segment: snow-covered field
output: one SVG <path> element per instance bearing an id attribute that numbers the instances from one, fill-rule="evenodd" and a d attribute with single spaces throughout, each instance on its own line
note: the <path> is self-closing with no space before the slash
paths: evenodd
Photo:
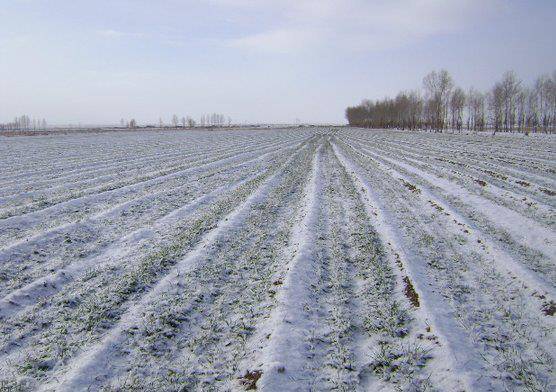
<path id="1" fill-rule="evenodd" d="M 299 128 L 270 130 L 126 132 L 0 138 L 0 390 L 269 390 L 331 390 L 546 391 L 555 389 L 556 229 L 556 137 L 439 134 L 351 129 Z"/>

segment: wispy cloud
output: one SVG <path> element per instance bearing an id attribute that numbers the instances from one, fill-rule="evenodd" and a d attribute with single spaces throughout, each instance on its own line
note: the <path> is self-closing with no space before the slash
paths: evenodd
<path id="1" fill-rule="evenodd" d="M 310 46 L 317 45 L 320 41 L 321 37 L 315 31 L 290 28 L 288 29 L 268 31 L 239 38 L 228 41 L 228 46 L 233 47 L 275 53 L 289 53 L 301 50 Z"/>
<path id="2" fill-rule="evenodd" d="M 143 33 L 130 32 L 126 32 L 117 30 L 109 29 L 105 29 L 101 30 L 97 30 L 96 33 L 100 36 L 107 38 L 117 39 L 122 38 L 143 38 L 147 35 Z"/>
<path id="3" fill-rule="evenodd" d="M 134 32 L 128 32 L 110 29 L 105 29 L 103 30 L 97 30 L 95 34 L 105 39 L 119 40 L 130 39 L 137 39 L 148 40 L 157 44 L 158 45 L 173 47 L 183 47 L 192 40 L 182 36 L 165 34 L 157 32 L 144 33 Z"/>
<path id="4" fill-rule="evenodd" d="M 486 5 L 480 0 L 455 0 L 451 1 L 429 0 L 391 0 L 387 1 L 341 0 L 286 0 L 279 3 L 269 1 L 251 2 L 243 0 L 212 0 L 218 4 L 226 7 L 272 9 L 280 27 L 229 40 L 229 45 L 234 47 L 281 53 L 321 48 L 333 49 L 342 48 L 352 50 L 373 50 L 397 47 L 413 43 L 430 36 L 458 31 L 474 20 L 481 20 L 489 16 L 503 4 L 502 0 L 495 0 Z"/>

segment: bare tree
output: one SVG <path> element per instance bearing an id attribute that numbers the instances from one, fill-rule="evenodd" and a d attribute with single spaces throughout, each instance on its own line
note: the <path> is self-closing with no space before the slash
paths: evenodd
<path id="1" fill-rule="evenodd" d="M 467 97 L 467 106 L 468 116 L 467 125 L 468 129 L 472 129 L 474 131 L 483 131 L 485 124 L 485 99 L 484 94 L 478 91 L 473 88 L 470 88 Z"/>
<path id="2" fill-rule="evenodd" d="M 463 113 L 465 105 L 466 99 L 465 92 L 459 87 L 454 90 L 450 99 L 451 124 L 452 128 L 460 131 L 462 127 L 463 123 Z"/>
<path id="3" fill-rule="evenodd" d="M 541 75 L 535 83 L 534 90 L 536 97 L 537 101 L 538 115 L 538 119 L 543 132 L 547 132 L 550 125 L 552 114 L 552 100 L 551 95 L 552 85 L 553 81 L 546 75 Z"/>
<path id="4" fill-rule="evenodd" d="M 503 76 L 503 78 L 499 85 L 502 90 L 503 108 L 503 123 L 505 131 L 512 131 L 514 127 L 516 116 L 516 105 L 517 99 L 520 89 L 521 81 L 519 81 L 513 71 L 508 71 Z"/>
<path id="5" fill-rule="evenodd" d="M 422 99 L 420 95 L 417 91 L 410 92 L 408 97 L 409 101 L 409 113 L 410 123 L 409 128 L 414 130 L 421 127 L 421 119 L 423 108 L 423 103 Z"/>
<path id="6" fill-rule="evenodd" d="M 473 105 L 474 99 L 474 95 L 476 94 L 476 90 L 472 87 L 468 90 L 466 103 L 467 117 L 467 130 L 475 130 L 474 126 L 475 118 L 475 114 Z"/>
<path id="7" fill-rule="evenodd" d="M 539 121 L 538 108 L 537 96 L 535 90 L 529 92 L 527 97 L 526 120 L 526 127 L 536 133 Z"/>
<path id="8" fill-rule="evenodd" d="M 491 115 L 491 121 L 493 125 L 495 133 L 501 130 L 503 124 L 504 112 L 504 91 L 503 87 L 500 83 L 496 83 L 492 89 L 489 95 L 489 108 Z"/>
<path id="9" fill-rule="evenodd" d="M 518 94 L 516 99 L 517 113 L 517 117 L 516 122 L 518 131 L 522 131 L 528 133 L 526 125 L 527 111 L 527 98 L 530 93 L 528 89 L 524 88 L 521 88 Z"/>
<path id="10" fill-rule="evenodd" d="M 452 78 L 446 70 L 442 70 L 438 72 L 434 71 L 428 74 L 423 80 L 423 84 L 425 89 L 429 114 L 433 123 L 431 125 L 435 130 L 443 130 L 447 121 L 449 100 L 453 86 Z"/>

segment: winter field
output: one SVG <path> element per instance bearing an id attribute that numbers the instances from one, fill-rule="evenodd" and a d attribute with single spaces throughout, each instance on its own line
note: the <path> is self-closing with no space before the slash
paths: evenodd
<path id="1" fill-rule="evenodd" d="M 549 391 L 555 389 L 556 329 L 556 138 L 552 136 L 436 134 L 337 128 L 299 128 L 262 130 L 117 132 L 0 138 L 0 390 L 104 391 L 141 390 L 301 390 Z"/>

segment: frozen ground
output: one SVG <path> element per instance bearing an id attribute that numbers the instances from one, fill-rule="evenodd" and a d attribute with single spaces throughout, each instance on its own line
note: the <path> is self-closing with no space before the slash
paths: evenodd
<path id="1" fill-rule="evenodd" d="M 355 129 L 297 128 L 268 130 L 129 132 L 0 138 L 0 390 L 74 391 L 79 390 L 269 390 L 547 391 L 555 389 L 556 233 L 556 138 L 370 131 Z"/>

